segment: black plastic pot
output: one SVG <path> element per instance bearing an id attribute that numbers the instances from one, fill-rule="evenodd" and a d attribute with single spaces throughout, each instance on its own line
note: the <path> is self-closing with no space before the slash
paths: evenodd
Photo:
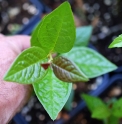
<path id="1" fill-rule="evenodd" d="M 14 118 L 13 117 L 13 121 L 16 123 L 14 124 L 28 124 L 24 117 L 19 113 L 17 114 L 16 114 Z"/>

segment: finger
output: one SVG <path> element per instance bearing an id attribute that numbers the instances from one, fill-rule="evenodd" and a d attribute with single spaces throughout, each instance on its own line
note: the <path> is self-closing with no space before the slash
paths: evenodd
<path id="1" fill-rule="evenodd" d="M 15 47 L 21 51 L 24 51 L 22 50 L 26 49 L 30 47 L 30 36 L 24 35 L 16 35 L 14 36 L 8 36 L 6 37 L 6 41 L 10 43 L 12 46 L 13 47 Z"/>
<path id="2" fill-rule="evenodd" d="M 0 42 L 3 41 L 5 41 L 5 36 L 2 34 L 0 34 Z"/>

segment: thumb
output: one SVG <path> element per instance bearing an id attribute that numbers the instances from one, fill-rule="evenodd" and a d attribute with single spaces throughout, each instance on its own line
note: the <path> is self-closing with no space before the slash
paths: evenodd
<path id="1" fill-rule="evenodd" d="M 16 83 L 12 83 L 6 82 L 3 80 L 3 76 L 8 69 L 8 68 L 15 58 L 21 51 L 30 47 L 30 37 L 28 36 L 22 35 L 12 36 L 8 36 L 0 35 L 0 124 L 7 124 L 7 123 L 15 114 L 27 101 L 30 97 L 32 89 L 31 86 L 27 85 L 21 85 Z"/>
<path id="2" fill-rule="evenodd" d="M 30 47 L 30 36 L 24 35 L 16 35 L 14 36 L 7 36 L 6 39 L 8 43 L 10 46 L 11 47 L 15 50 L 17 50 L 19 52 L 24 51 L 22 50 L 26 49 Z"/>

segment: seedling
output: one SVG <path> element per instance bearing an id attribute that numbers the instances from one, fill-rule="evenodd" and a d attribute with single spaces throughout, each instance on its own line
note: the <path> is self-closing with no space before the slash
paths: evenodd
<path id="1" fill-rule="evenodd" d="M 59 6 L 59 7 L 43 18 L 34 31 L 31 38 L 31 47 L 22 52 L 16 59 L 6 74 L 4 80 L 13 82 L 17 82 L 21 84 L 32 84 L 35 92 L 39 100 L 52 119 L 55 120 L 58 114 L 61 110 L 65 104 L 69 96 L 72 89 L 72 83 L 85 82 L 92 78 L 114 70 L 117 68 L 117 67 L 102 56 L 94 51 L 88 48 L 83 47 L 76 47 L 72 48 L 76 39 L 76 31 L 74 23 L 73 15 L 70 6 L 68 2 L 65 2 Z M 60 54 L 62 55 L 53 57 L 54 54 Z M 88 40 L 88 36 L 87 38 L 86 42 Z"/>
<path id="2" fill-rule="evenodd" d="M 122 116 L 122 98 L 119 99 L 119 100 L 112 102 L 108 104 L 105 104 L 100 98 L 84 94 L 82 94 L 82 97 L 86 103 L 88 108 L 90 111 L 92 115 L 91 114 L 92 118 L 93 118 L 101 120 L 103 120 L 103 123 L 106 124 L 119 124 L 119 120 Z"/>

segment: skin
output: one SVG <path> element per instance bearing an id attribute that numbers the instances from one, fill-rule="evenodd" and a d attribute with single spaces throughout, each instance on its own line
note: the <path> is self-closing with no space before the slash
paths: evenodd
<path id="1" fill-rule="evenodd" d="M 10 66 L 14 60 L 17 56 L 19 54 L 25 49 L 27 49 L 30 45 L 30 38 L 31 37 L 22 35 L 14 36 L 5 36 L 1 34 L 0 35 L 0 124 L 7 124 L 12 118 L 22 107 L 28 100 L 29 99 L 31 94 L 32 88 L 30 85 L 23 85 L 15 83 L 3 81 L 3 77 Z"/>

